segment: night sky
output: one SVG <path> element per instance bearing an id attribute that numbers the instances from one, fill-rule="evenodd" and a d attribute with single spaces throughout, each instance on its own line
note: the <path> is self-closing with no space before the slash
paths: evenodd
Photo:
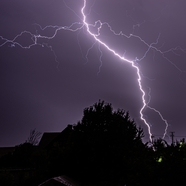
<path id="1" fill-rule="evenodd" d="M 141 121 L 139 111 L 142 106 L 142 94 L 138 86 L 136 70 L 129 64 L 115 56 L 91 37 L 83 24 L 83 18 L 81 11 L 83 0 L 15 0 L 0 0 L 0 7 L 0 83 L 1 87 L 0 98 L 0 146 L 13 146 L 25 142 L 32 128 L 42 132 L 62 131 L 69 124 L 76 124 L 82 117 L 84 108 L 91 106 L 100 99 L 112 104 L 115 109 L 119 108 L 129 111 L 131 118 L 144 129 L 145 135 L 144 141 L 149 139 L 146 125 Z M 130 60 L 136 60 L 135 64 L 139 67 L 142 80 L 143 89 L 146 93 L 145 98 L 150 106 L 160 111 L 169 124 L 166 138 L 169 142 L 170 131 L 174 131 L 177 139 L 186 136 L 186 49 L 186 4 L 185 0 L 87 0 L 86 12 L 88 24 L 93 24 L 98 20 L 111 26 L 104 24 L 100 32 L 99 38 L 122 56 Z M 152 134 L 157 138 L 162 137 L 166 126 L 159 115 L 151 109 L 147 108 L 143 112 L 145 118 L 150 125 Z M 97 35 L 100 24 L 91 27 L 91 32 Z M 10 41 L 23 31 L 29 31 L 16 39 L 14 43 Z M 34 35 L 46 36 L 46 38 L 39 38 L 34 46 Z M 56 33 L 55 37 L 49 39 L 59 27 L 63 28 Z M 111 29 L 116 33 L 123 32 L 123 36 L 115 36 Z M 67 29 L 73 23 L 80 23 L 75 25 Z"/>

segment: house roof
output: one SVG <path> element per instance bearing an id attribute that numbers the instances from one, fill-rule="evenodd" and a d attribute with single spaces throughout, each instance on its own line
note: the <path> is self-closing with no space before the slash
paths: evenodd
<path id="1" fill-rule="evenodd" d="M 48 132 L 44 133 L 39 143 L 39 147 L 45 147 L 50 146 L 53 142 L 58 140 L 62 141 L 66 140 L 72 130 L 72 125 L 68 125 L 62 132 Z"/>
<path id="2" fill-rule="evenodd" d="M 50 179 L 39 185 L 40 186 L 52 186 L 50 185 L 55 186 L 80 186 L 80 184 L 76 181 L 71 178 L 68 177 L 64 175 L 56 177 Z"/>
<path id="3" fill-rule="evenodd" d="M 58 135 L 59 137 L 60 132 L 45 132 L 42 137 L 39 143 L 40 148 L 41 147 L 45 147 L 50 144 L 53 140 L 57 138 Z"/>

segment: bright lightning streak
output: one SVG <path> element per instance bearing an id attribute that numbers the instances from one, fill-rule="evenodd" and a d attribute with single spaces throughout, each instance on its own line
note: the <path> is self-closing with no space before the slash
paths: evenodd
<path id="1" fill-rule="evenodd" d="M 152 141 L 152 135 L 151 131 L 150 126 L 147 121 L 144 117 L 143 112 L 145 108 L 150 108 L 148 109 L 152 110 L 157 113 L 166 126 L 164 131 L 163 138 L 164 139 L 167 133 L 167 130 L 169 125 L 167 121 L 163 116 L 160 111 L 150 106 L 149 105 L 150 100 L 147 103 L 145 99 L 146 94 L 142 86 L 142 79 L 140 70 L 138 66 L 137 61 L 140 61 L 144 59 L 149 51 L 152 49 L 155 51 L 160 53 L 163 57 L 166 60 L 177 69 L 180 73 L 180 74 L 184 72 L 181 69 L 165 56 L 165 54 L 171 52 L 177 55 L 176 51 L 178 50 L 184 52 L 185 54 L 185 50 L 178 46 L 176 47 L 163 52 L 159 49 L 154 46 L 159 43 L 160 33 L 156 40 L 157 41 L 150 44 L 150 45 L 144 40 L 139 36 L 132 34 L 128 36 L 121 31 L 118 33 L 115 32 L 107 22 L 102 23 L 100 20 L 96 21 L 94 25 L 88 23 L 87 21 L 87 17 L 85 13 L 86 3 L 87 5 L 87 0 L 84 0 L 84 3 L 81 12 L 83 16 L 83 22 L 89 35 L 93 37 L 95 41 L 99 42 L 99 46 L 101 45 L 105 47 L 108 51 L 112 53 L 121 60 L 130 64 L 136 70 L 138 86 L 142 94 L 142 106 L 139 112 L 141 120 L 144 122 L 147 127 L 149 135 L 150 141 Z M 143 56 L 140 59 L 130 60 L 121 55 L 100 39 L 98 38 L 100 35 L 100 31 L 103 25 L 107 25 L 107 26 L 112 33 L 117 36 L 123 36 L 129 39 L 132 37 L 135 38 L 139 39 L 141 42 L 147 46 L 147 49 Z M 91 31 L 90 27 L 96 27 L 98 24 L 99 26 L 97 29 L 97 34 L 95 34 Z M 150 91 L 148 95 L 151 100 L 150 93 Z M 100 58 L 100 60 L 102 66 L 102 62 Z M 180 80 L 185 83 L 182 79 Z M 99 70 L 100 72 L 100 67 Z"/>
<path id="2" fill-rule="evenodd" d="M 84 12 L 84 11 L 86 7 L 86 0 L 84 0 L 84 4 L 81 10 L 81 12 L 83 16 L 83 22 L 86 28 L 88 33 L 100 44 L 104 46 L 105 48 L 116 56 L 120 59 L 126 62 L 131 64 L 132 67 L 136 69 L 136 72 L 138 77 L 137 79 L 140 90 L 142 94 L 142 99 L 143 105 L 140 111 L 141 120 L 144 122 L 148 129 L 150 141 L 152 141 L 152 134 L 149 125 L 144 117 L 143 112 L 144 109 L 147 105 L 145 98 L 145 91 L 143 90 L 141 80 L 142 80 L 140 74 L 140 69 L 136 66 L 134 61 L 129 60 L 126 58 L 119 55 L 116 51 L 111 48 L 105 43 L 98 38 L 99 34 L 99 32 L 98 33 L 97 35 L 92 33 L 90 30 L 90 26 L 86 21 L 86 16 Z M 100 30 L 100 29 L 102 25 L 102 24 L 99 25 L 101 26 L 97 29 Z"/>
<path id="3" fill-rule="evenodd" d="M 53 53 L 55 57 L 55 61 L 58 63 L 56 54 L 52 47 L 46 43 L 40 43 L 40 39 L 46 39 L 50 40 L 54 38 L 60 30 L 64 30 L 74 32 L 76 32 L 85 28 L 86 32 L 94 39 L 93 45 L 89 48 L 85 57 L 88 63 L 88 54 L 97 42 L 99 44 L 98 48 L 100 52 L 100 59 L 99 57 L 101 63 L 99 67 L 98 75 L 100 71 L 102 64 L 102 58 L 103 54 L 100 46 L 104 47 L 111 53 L 123 61 L 130 64 L 132 68 L 136 69 L 137 79 L 138 85 L 141 92 L 142 106 L 139 112 L 141 120 L 144 122 L 147 127 L 149 135 L 150 141 L 152 141 L 152 135 L 150 126 L 145 118 L 143 114 L 145 108 L 150 109 L 157 113 L 166 126 L 164 132 L 163 139 L 167 133 L 167 130 L 169 125 L 167 121 L 163 116 L 160 111 L 150 106 L 149 105 L 151 97 L 150 92 L 148 93 L 149 99 L 147 102 L 145 98 L 146 94 L 142 86 L 142 77 L 144 77 L 140 71 L 139 66 L 137 62 L 142 60 L 146 57 L 147 53 L 151 50 L 155 51 L 161 54 L 163 58 L 176 68 L 180 73 L 184 73 L 180 68 L 164 55 L 170 52 L 174 53 L 176 55 L 180 55 L 175 52 L 180 51 L 186 53 L 186 50 L 178 46 L 162 52 L 160 48 L 155 47 L 158 43 L 160 37 L 160 33 L 155 42 L 149 44 L 139 36 L 133 34 L 127 35 L 122 32 L 116 33 L 112 28 L 107 22 L 102 22 L 99 20 L 92 24 L 87 23 L 87 15 L 90 15 L 91 10 L 94 4 L 91 7 L 88 13 L 89 14 L 85 14 L 86 4 L 87 6 L 87 0 L 83 0 L 83 5 L 81 9 L 81 13 L 83 18 L 81 22 L 75 22 L 68 26 L 57 26 L 49 25 L 45 27 L 41 27 L 40 25 L 36 24 L 40 29 L 42 31 L 43 31 L 49 28 L 53 28 L 54 32 L 51 36 L 47 36 L 38 34 L 34 34 L 28 31 L 23 31 L 11 40 L 0 36 L 1 42 L 0 47 L 10 43 L 11 48 L 17 45 L 24 49 L 29 49 L 34 46 L 38 45 L 43 47 L 45 46 L 49 48 Z M 130 60 L 125 57 L 125 55 L 122 56 L 116 51 L 100 39 L 99 36 L 101 35 L 100 32 L 103 26 L 107 26 L 110 32 L 117 36 L 122 36 L 129 39 L 133 37 L 137 39 L 144 44 L 148 48 L 144 54 L 140 59 L 136 58 L 135 60 Z M 22 44 L 17 41 L 22 35 L 26 35 L 30 36 L 32 43 L 27 46 L 23 46 Z M 79 18 L 81 19 L 79 15 L 77 15 L 75 11 L 69 7 L 65 1 L 63 1 L 66 7 L 71 11 Z M 95 35 L 91 30 L 91 28 L 97 28 L 97 32 Z M 133 25 L 133 31 L 136 26 L 141 26 L 139 25 Z M 181 79 L 185 84 L 185 82 Z"/>
<path id="4" fill-rule="evenodd" d="M 150 106 L 149 105 L 151 99 L 151 95 L 150 94 L 151 90 L 149 87 L 149 94 L 148 92 L 149 99 L 147 104 L 146 107 L 150 109 L 151 110 L 152 110 L 158 114 L 162 120 L 163 122 L 164 120 L 165 125 L 166 125 L 164 133 L 162 138 L 164 139 L 167 134 L 167 130 L 169 125 L 167 121 L 163 116 L 161 113 L 161 112 L 154 108 Z"/>

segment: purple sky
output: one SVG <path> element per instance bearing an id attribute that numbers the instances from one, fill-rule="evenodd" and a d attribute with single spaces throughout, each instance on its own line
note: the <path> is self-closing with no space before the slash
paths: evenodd
<path id="1" fill-rule="evenodd" d="M 3 44 L 5 40 L 0 39 L 0 81 L 1 87 L 0 106 L 1 110 L 0 119 L 0 146 L 12 146 L 22 143 L 27 139 L 30 130 L 35 128 L 40 132 L 61 131 L 69 124 L 74 124 L 82 118 L 83 109 L 95 103 L 100 99 L 112 104 L 115 109 L 120 108 L 130 112 L 131 117 L 135 120 L 138 125 L 144 128 L 145 140 L 149 138 L 145 124 L 141 121 L 139 111 L 142 106 L 141 93 L 138 86 L 136 70 L 129 64 L 119 59 L 97 43 L 87 32 L 85 27 L 75 32 L 64 30 L 59 30 L 53 39 L 38 39 L 37 44 L 29 49 L 24 49 L 18 45 L 11 42 Z M 146 93 L 150 92 L 150 101 L 149 106 L 159 110 L 169 124 L 167 135 L 173 130 L 177 138 L 186 136 L 185 114 L 186 108 L 186 27 L 185 16 L 186 2 L 182 0 L 101 0 L 87 0 L 86 14 L 88 23 L 93 24 L 98 20 L 108 23 L 116 33 L 122 32 L 128 36 L 132 33 L 136 37 L 115 36 L 105 24 L 102 30 L 100 39 L 129 60 L 140 59 L 137 63 L 142 76 L 142 86 Z M 82 22 L 81 8 L 83 4 L 83 0 L 39 0 L 19 0 L 15 1 L 0 0 L 0 36 L 10 40 L 23 31 L 28 31 L 35 35 L 52 36 L 57 28 L 48 27 L 44 30 L 40 29 L 48 26 L 69 26 L 75 22 Z M 147 121 L 151 126 L 151 131 L 156 138 L 164 136 L 165 124 L 155 111 L 146 108 L 143 112 Z M 25 47 L 33 43 L 29 34 L 24 34 L 14 41 Z M 157 49 L 151 49 L 147 52 L 148 48 L 145 43 L 149 45 L 156 42 L 159 36 L 158 44 L 151 45 Z M 91 30 L 95 34 L 99 25 Z M 75 24 L 72 29 L 79 27 Z M 149 100 L 148 94 L 145 98 Z M 165 139 L 170 140 L 166 135 Z"/>

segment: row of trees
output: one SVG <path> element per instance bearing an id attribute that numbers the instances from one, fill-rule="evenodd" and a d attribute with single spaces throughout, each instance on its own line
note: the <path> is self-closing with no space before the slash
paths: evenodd
<path id="1" fill-rule="evenodd" d="M 130 118 L 129 113 L 119 109 L 115 111 L 110 104 L 101 101 L 84 110 L 84 115 L 81 121 L 74 125 L 69 127 L 65 139 L 59 136 L 54 142 L 45 148 L 39 148 L 28 142 L 17 146 L 14 153 L 0 159 L 0 164 L 1 170 L 9 168 L 25 168 L 25 173 L 16 177 L 8 171 L 5 177 L 4 171 L 0 171 L 0 183 L 11 185 L 37 185 L 46 179 L 55 176 L 65 174 L 77 179 L 84 185 L 89 186 L 121 186 L 148 186 L 183 185 L 186 180 L 186 144 L 183 140 L 173 145 L 166 144 L 166 141 L 160 139 L 153 142 L 153 144 L 149 143 L 144 144 L 141 139 L 144 137 L 143 130 L 137 126 L 135 122 Z"/>

